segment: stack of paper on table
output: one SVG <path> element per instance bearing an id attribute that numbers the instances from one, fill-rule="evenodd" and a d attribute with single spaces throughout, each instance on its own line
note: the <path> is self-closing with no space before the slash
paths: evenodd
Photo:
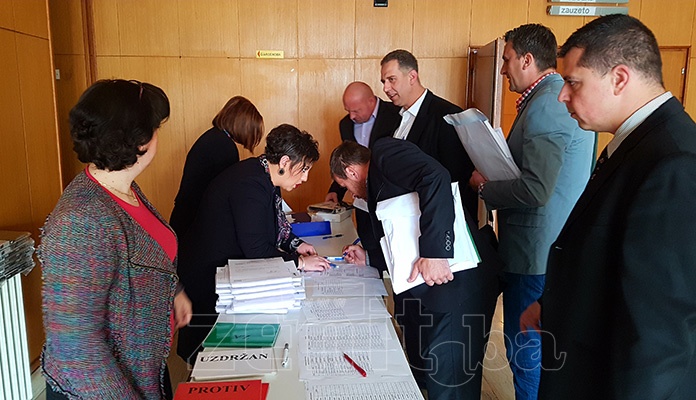
<path id="1" fill-rule="evenodd" d="M 281 258 L 270 258 L 268 259 L 240 260 L 229 260 L 226 266 L 218 268 L 216 276 L 216 292 L 218 296 L 216 311 L 220 313 L 286 313 L 289 309 L 298 308 L 305 295 L 303 279 L 295 267 L 293 262 L 286 262 Z"/>
<path id="2" fill-rule="evenodd" d="M 192 380 L 197 381 L 207 381 L 243 377 L 258 376 L 276 373 L 276 367 L 273 350 L 272 348 L 249 348 L 247 349 L 220 349 L 210 350 L 206 349 L 198 353 L 191 375 Z"/>

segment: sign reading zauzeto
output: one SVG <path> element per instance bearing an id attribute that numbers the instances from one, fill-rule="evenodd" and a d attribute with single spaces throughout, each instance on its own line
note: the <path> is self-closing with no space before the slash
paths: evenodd
<path id="1" fill-rule="evenodd" d="M 628 7 L 607 7 L 585 6 L 578 6 L 561 5 L 557 6 L 548 6 L 547 11 L 548 15 L 555 16 L 600 16 L 614 14 L 628 14 Z"/>

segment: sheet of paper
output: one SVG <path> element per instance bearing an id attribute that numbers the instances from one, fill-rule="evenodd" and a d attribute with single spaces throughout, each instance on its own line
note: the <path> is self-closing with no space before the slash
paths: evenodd
<path id="1" fill-rule="evenodd" d="M 379 271 L 376 268 L 367 266 L 359 266 L 338 261 L 330 261 L 336 265 L 336 268 L 332 268 L 321 272 L 308 272 L 304 275 L 308 279 L 313 279 L 317 277 L 351 277 L 364 278 L 379 279 L 380 277 Z"/>
<path id="2" fill-rule="evenodd" d="M 403 354 L 402 350 L 384 351 L 374 351 L 350 351 L 328 352 L 315 352 L 302 354 L 299 375 L 300 380 L 309 380 L 342 377 L 363 377 L 356 368 L 343 357 L 344 352 L 359 366 L 367 373 L 367 377 L 400 376 L 410 376 L 410 369 L 403 359 Z"/>
<path id="3" fill-rule="evenodd" d="M 318 322 L 334 322 L 365 320 L 391 318 L 381 298 L 373 297 L 352 297 L 348 298 L 325 298 L 306 300 L 303 304 L 302 309 L 309 323 Z"/>
<path id="4" fill-rule="evenodd" d="M 298 349 L 301 353 L 322 352 L 380 350 L 401 350 L 397 338 L 391 335 L 388 326 L 383 322 L 372 323 L 368 322 L 360 322 L 358 323 L 316 324 L 306 324 L 300 328 Z"/>
<path id="5" fill-rule="evenodd" d="M 412 377 L 402 377 L 398 378 L 385 378 L 377 380 L 367 379 L 358 380 L 354 379 L 348 380 L 343 378 L 340 382 L 314 381 L 309 381 L 305 383 L 306 395 L 306 399 L 311 400 L 352 400 L 356 399 L 367 400 L 423 400 L 423 397 L 417 385 Z"/>
<path id="6" fill-rule="evenodd" d="M 451 114 L 444 117 L 445 121 L 453 125 L 461 141 L 477 170 L 490 180 L 511 180 L 520 177 L 520 171 L 511 154 L 501 130 L 493 129 L 485 115 L 479 109 L 471 108 L 456 114 Z"/>
<path id="7" fill-rule="evenodd" d="M 382 280 L 372 279 L 333 277 L 327 276 L 325 277 L 319 277 L 306 281 L 306 290 L 308 297 L 361 297 L 388 296 Z"/>

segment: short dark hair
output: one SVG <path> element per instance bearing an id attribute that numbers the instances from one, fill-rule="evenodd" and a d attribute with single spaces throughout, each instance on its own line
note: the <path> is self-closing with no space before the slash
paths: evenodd
<path id="1" fill-rule="evenodd" d="M 380 63 L 381 66 L 388 62 L 393 60 L 397 60 L 400 69 L 403 71 L 416 70 L 414 71 L 418 72 L 418 63 L 416 58 L 409 51 L 401 49 L 397 49 L 390 52 L 384 56 Z"/>
<path id="2" fill-rule="evenodd" d="M 575 31 L 562 46 L 559 54 L 562 58 L 573 48 L 583 49 L 584 51 L 578 63 L 579 66 L 591 69 L 603 76 L 616 66 L 622 64 L 628 66 L 654 82 L 663 85 L 662 70 L 662 62 L 657 41 L 653 33 L 639 20 L 631 16 L 619 14 L 614 14 L 601 17 L 592 21 Z"/>
<path id="3" fill-rule="evenodd" d="M 226 132 L 231 136 L 234 141 L 238 143 L 251 152 L 260 142 L 264 133 L 264 127 L 263 118 L 253 103 L 244 97 L 240 96 L 235 96 L 228 100 L 224 106 L 213 119 L 212 124 L 215 128 Z"/>
<path id="4" fill-rule="evenodd" d="M 353 141 L 345 141 L 333 150 L 330 160 L 330 169 L 332 176 L 333 176 L 343 179 L 347 178 L 345 171 L 348 166 L 355 165 L 361 165 L 366 164 L 370 161 L 371 153 L 370 149 Z"/>
<path id="5" fill-rule="evenodd" d="M 266 139 L 265 155 L 268 161 L 273 164 L 278 164 L 283 155 L 287 155 L 290 159 L 292 167 L 300 163 L 304 166 L 315 163 L 319 158 L 318 144 L 309 133 L 300 130 L 294 126 L 289 124 L 281 124 L 270 131 Z"/>
<path id="6" fill-rule="evenodd" d="M 148 83 L 118 79 L 96 81 L 84 92 L 69 113 L 70 129 L 74 150 L 81 162 L 95 164 L 97 168 L 112 171 L 122 170 L 135 164 L 139 155 L 146 153 L 140 147 L 150 142 L 155 132 L 169 116 L 170 110 L 169 100 L 163 90 L 158 87 Z"/>
<path id="7" fill-rule="evenodd" d="M 557 67 L 557 43 L 554 33 L 547 27 L 540 24 L 526 24 L 506 32 L 504 36 L 505 42 L 511 43 L 514 50 L 519 57 L 529 53 L 534 56 L 536 67 L 541 71 Z"/>

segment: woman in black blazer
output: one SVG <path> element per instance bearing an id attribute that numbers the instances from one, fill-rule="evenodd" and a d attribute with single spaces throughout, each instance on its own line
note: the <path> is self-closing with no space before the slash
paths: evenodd
<path id="1" fill-rule="evenodd" d="M 183 236 L 192 223 L 204 192 L 208 185 L 219 173 L 240 160 L 237 143 L 253 153 L 255 147 L 259 144 L 264 132 L 264 125 L 262 116 L 252 102 L 241 96 L 235 96 L 228 101 L 215 117 L 212 122 L 213 127 L 201 135 L 192 146 L 187 155 L 182 178 L 170 219 L 170 224 L 179 237 Z"/>
<path id="2" fill-rule="evenodd" d="M 194 354 L 216 320 L 215 304 L 217 299 L 215 291 L 215 268 L 225 265 L 228 259 L 249 259 L 279 257 L 296 260 L 298 269 L 312 271 L 323 270 L 329 267 L 327 260 L 317 255 L 313 246 L 304 242 L 292 232 L 281 206 L 280 188 L 291 191 L 307 180 L 309 171 L 319 157 L 318 145 L 311 135 L 285 123 L 275 128 L 268 134 L 265 154 L 257 158 L 250 158 L 237 163 L 226 169 L 213 180 L 204 194 L 197 214 L 190 228 L 180 240 L 178 274 L 193 304 L 194 317 L 190 326 L 179 332 L 178 354 L 187 361 Z"/>

